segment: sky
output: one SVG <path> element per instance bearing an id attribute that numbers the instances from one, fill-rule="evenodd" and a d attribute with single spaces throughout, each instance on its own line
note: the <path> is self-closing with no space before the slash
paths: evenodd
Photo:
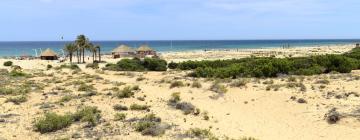
<path id="1" fill-rule="evenodd" d="M 353 39 L 360 39 L 360 0 L 354 0 L 0 0 L 0 41 L 53 41 L 68 40 L 74 40 L 78 34 L 84 34 L 92 40 L 204 40 L 211 39 L 222 40 L 245 39 L 342 39 L 346 38 Z"/>

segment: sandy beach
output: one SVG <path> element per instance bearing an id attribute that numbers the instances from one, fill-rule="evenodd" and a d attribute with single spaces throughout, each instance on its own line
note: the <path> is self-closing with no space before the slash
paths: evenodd
<path id="1" fill-rule="evenodd" d="M 224 79 L 220 82 L 228 91 L 224 94 L 215 98 L 218 94 L 213 91 L 209 90 L 215 79 L 186 77 L 187 71 L 170 70 L 166 72 L 120 72 L 97 70 L 86 68 L 84 64 L 78 64 L 81 70 L 55 69 L 63 64 L 55 61 L 37 60 L 11 60 L 13 64 L 21 67 L 25 73 L 32 75 L 26 78 L 15 78 L 10 80 L 3 76 L 3 82 L 9 87 L 17 87 L 28 82 L 32 83 L 31 92 L 27 94 L 27 101 L 18 105 L 7 101 L 12 95 L 0 94 L 0 140 L 33 139 L 115 139 L 123 140 L 128 139 L 203 139 L 199 137 L 191 137 L 186 134 L 193 128 L 198 128 L 209 131 L 213 135 L 220 139 L 238 139 L 253 138 L 261 140 L 270 140 L 274 139 L 283 140 L 336 140 L 340 139 L 353 140 L 360 140 L 360 105 L 360 71 L 357 70 L 347 74 L 339 74 L 335 73 L 310 76 L 287 76 L 275 78 L 254 78 Z M 257 49 L 222 50 L 162 53 L 160 57 L 168 61 L 179 62 L 189 60 L 208 60 L 241 58 L 253 56 L 262 57 L 296 57 L 329 54 L 341 54 L 350 50 L 356 46 L 352 45 L 345 45 L 337 46 L 298 47 L 285 49 L 281 48 Z M 100 122 L 95 127 L 88 127 L 84 122 L 77 122 L 66 128 L 53 132 L 44 134 L 34 131 L 34 123 L 47 112 L 54 112 L 58 114 L 63 114 L 75 112 L 83 106 L 96 106 L 101 112 Z M 142 135 L 134 130 L 132 118 L 140 118 L 151 113 L 156 114 L 167 129 L 163 135 L 155 137 Z M 172 93 L 180 92 L 181 101 L 190 103 L 200 110 L 200 114 L 185 114 L 181 111 L 169 105 L 168 100 L 172 98 Z M 117 89 L 123 89 L 128 86 L 138 86 L 139 90 L 134 91 L 133 97 L 121 99 L 114 97 Z M 327 113 L 334 108 L 342 114 L 346 114 L 335 124 L 329 124 L 326 119 Z M 113 107 L 120 104 L 129 107 L 134 104 L 149 105 L 149 110 L 130 110 L 123 111 L 115 110 Z M 94 88 L 92 92 L 88 91 L 79 91 L 79 81 Z M 116 121 L 113 116 L 117 113 L 126 113 L 126 121 Z M 104 56 L 103 60 L 109 63 L 115 63 L 121 59 L 113 59 L 109 56 Z M 10 59 L 0 59 L 0 69 L 11 70 L 11 68 L 1 65 Z M 177 87 L 170 88 L 172 82 L 181 81 L 185 85 Z M 288 86 L 295 83 L 303 83 L 303 88 Z M 244 85 L 234 86 L 235 81 L 243 81 Z M 201 86 L 192 86 L 194 81 L 201 82 Z M 72 98 L 62 102 L 64 96 Z M 104 67 L 106 63 L 100 63 L 99 68 Z M 211 139 L 211 137 L 204 137 L 204 139 Z M 50 64 L 53 68 L 47 69 Z M 92 60 L 87 60 L 89 64 Z"/>

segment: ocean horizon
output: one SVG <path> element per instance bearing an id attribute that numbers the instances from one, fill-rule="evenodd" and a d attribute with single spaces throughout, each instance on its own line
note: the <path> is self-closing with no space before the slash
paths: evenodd
<path id="1" fill-rule="evenodd" d="M 192 51 L 200 50 L 223 49 L 246 49 L 269 48 L 274 48 L 281 47 L 289 45 L 291 47 L 301 47 L 318 46 L 337 45 L 354 44 L 360 42 L 360 39 L 294 39 L 282 40 L 277 40 L 158 40 L 120 41 L 91 41 L 95 44 L 101 46 L 101 51 L 106 54 L 110 53 L 113 49 L 122 44 L 125 44 L 135 48 L 143 44 L 147 44 L 154 49 L 159 52 L 169 52 Z M 73 41 L 0 41 L 0 57 L 21 56 L 35 56 L 47 48 L 52 49 L 62 56 L 64 45 Z"/>

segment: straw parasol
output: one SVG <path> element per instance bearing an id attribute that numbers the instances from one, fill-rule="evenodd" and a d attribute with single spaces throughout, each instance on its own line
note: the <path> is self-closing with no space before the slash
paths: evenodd
<path id="1" fill-rule="evenodd" d="M 131 56 L 135 54 L 135 50 L 132 48 L 126 45 L 121 45 L 119 46 L 112 51 L 113 58 L 127 57 Z"/>
<path id="2" fill-rule="evenodd" d="M 132 52 L 136 51 L 132 48 L 126 45 L 121 45 L 119 46 L 112 51 L 112 53 L 126 53 Z"/>
<path id="3" fill-rule="evenodd" d="M 145 45 L 141 45 L 137 50 L 139 52 L 148 52 L 155 51 L 153 49 L 148 46 L 149 45 L 143 44 Z"/>
<path id="4" fill-rule="evenodd" d="M 57 55 L 54 51 L 49 48 L 48 48 L 43 52 L 41 53 L 40 58 L 44 60 L 56 60 L 57 59 Z"/>

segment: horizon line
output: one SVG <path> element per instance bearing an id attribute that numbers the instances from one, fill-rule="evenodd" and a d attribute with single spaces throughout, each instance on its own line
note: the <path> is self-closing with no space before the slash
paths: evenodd
<path id="1" fill-rule="evenodd" d="M 292 38 L 290 39 L 151 39 L 137 40 L 133 39 L 125 40 L 89 40 L 92 42 L 96 42 L 109 41 L 107 42 L 116 41 L 258 41 L 277 40 L 360 40 L 360 38 Z M 6 40 L 0 40 L 0 42 L 72 42 L 76 39 L 72 40 Z"/>

